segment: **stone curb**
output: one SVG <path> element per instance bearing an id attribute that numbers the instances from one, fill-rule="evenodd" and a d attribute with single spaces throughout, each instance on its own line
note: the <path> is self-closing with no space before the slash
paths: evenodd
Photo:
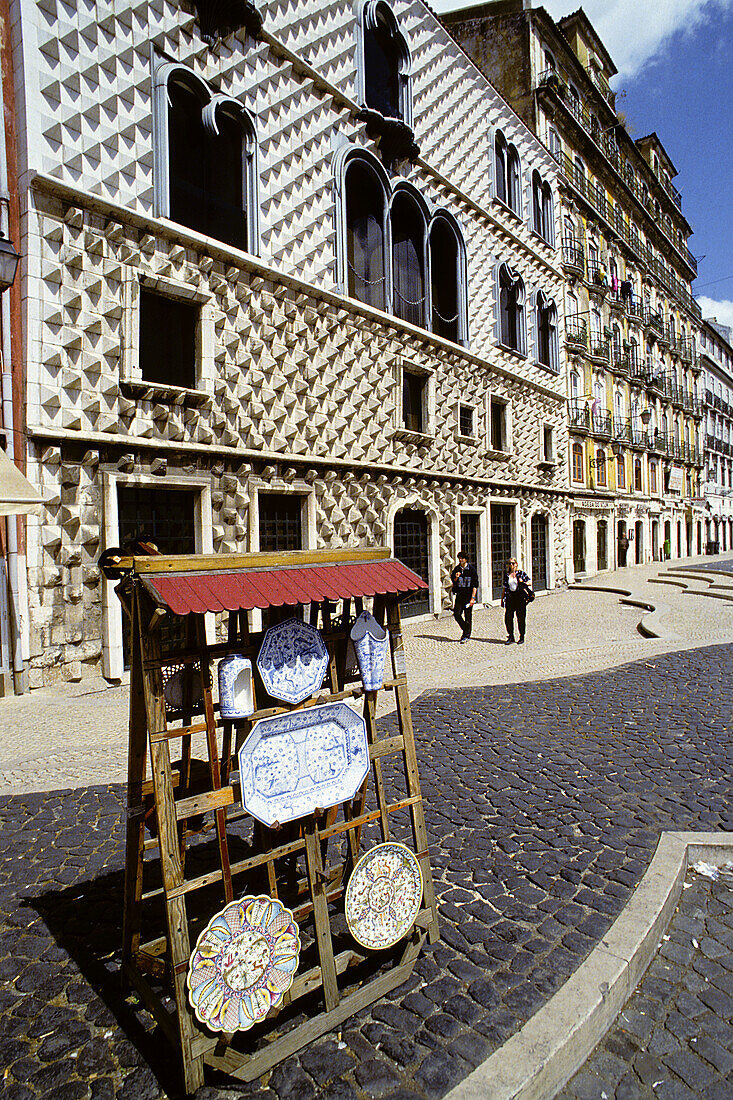
<path id="1" fill-rule="evenodd" d="M 644 637 L 658 639 L 662 641 L 675 642 L 682 640 L 679 635 L 664 629 L 661 625 L 660 620 L 664 613 L 669 610 L 668 606 L 662 603 L 652 603 L 649 598 L 631 590 L 610 586 L 579 584 L 570 584 L 569 589 L 581 591 L 607 592 L 621 596 L 618 603 L 639 608 L 645 612 L 642 616 L 637 628 Z"/>
<path id="2" fill-rule="evenodd" d="M 612 1025 L 637 986 L 652 959 L 678 903 L 688 865 L 700 859 L 719 866 L 733 859 L 733 834 L 724 833 L 663 832 L 653 858 L 629 902 L 601 942 L 561 989 L 514 1035 L 447 1095 L 443 1100 L 551 1100 L 582 1065 Z"/>

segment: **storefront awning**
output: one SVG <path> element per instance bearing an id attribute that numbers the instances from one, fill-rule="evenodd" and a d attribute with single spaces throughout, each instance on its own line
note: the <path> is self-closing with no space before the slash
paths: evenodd
<path id="1" fill-rule="evenodd" d="M 254 564 L 248 567 L 231 569 L 215 568 L 175 570 L 175 558 L 135 558 L 135 565 L 147 566 L 141 572 L 143 582 L 155 601 L 178 615 L 253 609 L 383 595 L 404 595 L 429 587 L 422 579 L 401 562 L 378 551 L 365 556 L 359 555 L 360 560 L 329 560 L 328 554 L 302 554 L 303 562 L 290 563 L 274 568 L 264 568 Z M 154 572 L 156 565 L 163 566 L 166 571 Z M 301 555 L 289 554 L 291 559 Z M 196 559 L 187 559 L 192 565 Z M 250 560 L 258 556 L 248 555 Z"/>
<path id="2" fill-rule="evenodd" d="M 43 506 L 42 498 L 34 487 L 26 478 L 4 451 L 0 448 L 0 515 L 9 515 L 29 513 L 38 514 Z"/>

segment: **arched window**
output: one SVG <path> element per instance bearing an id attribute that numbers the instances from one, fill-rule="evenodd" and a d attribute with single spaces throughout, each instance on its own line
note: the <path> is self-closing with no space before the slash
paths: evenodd
<path id="1" fill-rule="evenodd" d="M 414 198 L 404 191 L 398 191 L 393 197 L 390 215 L 392 238 L 392 267 L 393 311 L 396 316 L 415 325 L 426 327 L 425 249 L 426 227 L 423 214 Z"/>
<path id="2" fill-rule="evenodd" d="M 634 490 L 641 492 L 642 490 L 642 466 L 640 457 L 634 460 Z"/>
<path id="3" fill-rule="evenodd" d="M 572 371 L 570 377 L 570 387 L 571 401 L 575 406 L 579 400 L 580 390 L 580 380 L 577 371 Z"/>
<path id="4" fill-rule="evenodd" d="M 583 447 L 581 443 L 577 442 L 572 444 L 572 479 L 575 481 L 583 481 Z"/>
<path id="5" fill-rule="evenodd" d="M 412 125 L 411 96 L 411 66 L 409 49 L 390 5 L 384 0 L 368 0 L 362 11 L 362 39 L 363 47 L 362 87 L 364 105 L 386 117 L 400 119 L 408 125 Z"/>
<path id="6" fill-rule="evenodd" d="M 604 449 L 598 449 L 596 456 L 596 478 L 598 486 L 607 486 L 607 470 L 606 455 Z"/>
<path id="7" fill-rule="evenodd" d="M 625 488 L 625 458 L 620 454 L 617 458 L 617 471 L 616 475 L 617 485 L 619 489 Z"/>
<path id="8" fill-rule="evenodd" d="M 624 424 L 623 398 L 621 393 L 617 391 L 614 400 L 614 405 L 615 423 L 614 428 L 617 435 L 621 434 Z"/>
<path id="9" fill-rule="evenodd" d="M 464 342 L 466 338 L 465 293 L 465 255 L 463 243 L 456 226 L 445 215 L 437 214 L 431 222 L 429 236 L 432 318 L 432 331 L 445 338 L 457 342 Z"/>
<path id="10" fill-rule="evenodd" d="M 525 355 L 525 322 L 524 313 L 525 293 L 523 281 L 518 273 L 511 271 L 507 264 L 502 264 L 499 270 L 499 340 L 502 345 Z"/>
<path id="11" fill-rule="evenodd" d="M 386 197 L 384 188 L 375 171 L 362 158 L 355 158 L 347 164 L 345 175 L 347 281 L 349 296 L 380 309 L 386 309 L 387 297 L 385 253 Z"/>
<path id="12" fill-rule="evenodd" d="M 237 101 L 215 93 L 202 81 L 179 65 L 162 66 L 155 84 L 162 94 L 157 98 L 159 135 L 167 155 L 159 158 L 157 184 L 160 213 L 183 225 L 237 248 L 256 251 L 257 239 L 255 189 L 256 185 L 254 128 L 248 115 Z"/>
<path id="13" fill-rule="evenodd" d="M 556 372 L 559 368 L 559 352 L 557 326 L 557 310 L 553 301 L 549 300 L 542 291 L 538 291 L 536 296 L 535 319 L 537 346 L 537 361 L 551 370 Z"/>
<path id="14" fill-rule="evenodd" d="M 497 198 L 516 213 L 521 214 L 520 174 L 518 153 L 514 145 L 507 143 L 502 132 L 497 130 L 494 145 L 495 153 L 495 193 Z"/>
<path id="15" fill-rule="evenodd" d="M 532 192 L 533 226 L 534 231 L 551 246 L 554 242 L 553 196 L 550 185 L 542 180 L 539 173 L 535 170 L 532 175 Z"/>

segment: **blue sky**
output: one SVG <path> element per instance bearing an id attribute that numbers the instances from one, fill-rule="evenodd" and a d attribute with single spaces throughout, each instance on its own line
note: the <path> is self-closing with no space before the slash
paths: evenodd
<path id="1" fill-rule="evenodd" d="M 674 182 L 683 195 L 683 210 L 695 233 L 689 242 L 693 254 L 700 259 L 699 274 L 692 291 L 699 296 L 706 317 L 716 313 L 720 321 L 733 325 L 733 63 L 733 0 L 615 0 L 586 0 L 583 6 L 620 71 L 613 83 L 618 94 L 617 109 L 625 115 L 633 137 L 656 131 L 680 173 Z M 555 19 L 578 8 L 580 3 L 546 0 L 544 5 Z M 452 0 L 435 0 L 433 7 L 439 12 L 469 6 Z"/>

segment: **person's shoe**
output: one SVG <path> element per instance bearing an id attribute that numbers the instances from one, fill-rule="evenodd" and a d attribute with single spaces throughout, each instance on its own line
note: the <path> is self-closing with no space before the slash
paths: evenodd
<path id="1" fill-rule="evenodd" d="M 514 643 L 514 637 L 510 635 L 505 642 L 505 645 L 510 645 Z"/>
<path id="2" fill-rule="evenodd" d="M 462 637 L 460 640 L 460 644 L 462 645 L 467 643 L 471 640 L 470 639 L 469 637 Z"/>
<path id="3" fill-rule="evenodd" d="M 522 637 L 519 637 L 517 645 L 518 644 L 523 644 L 525 640 L 524 636 L 520 636 Z"/>

